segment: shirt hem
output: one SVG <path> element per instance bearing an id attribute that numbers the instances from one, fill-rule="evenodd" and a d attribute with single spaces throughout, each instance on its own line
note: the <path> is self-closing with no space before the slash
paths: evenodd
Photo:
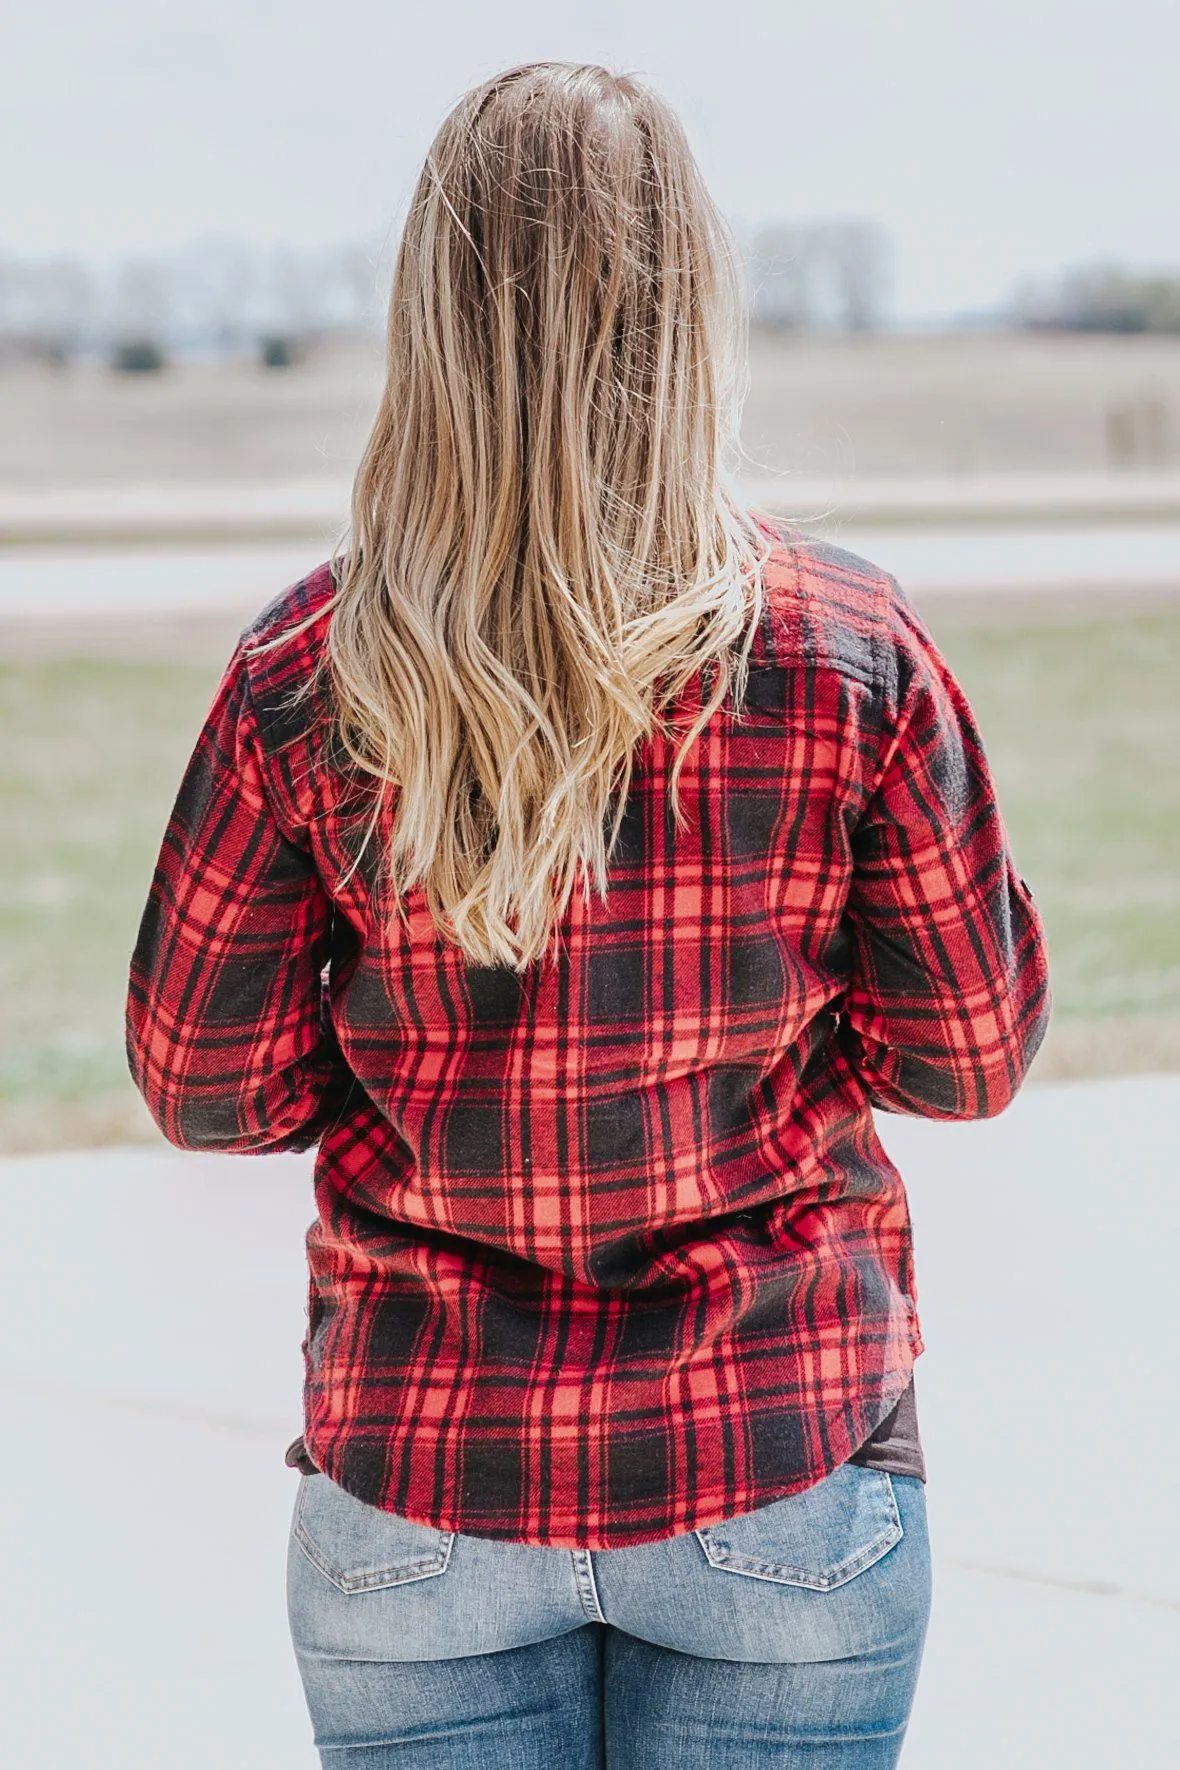
<path id="1" fill-rule="evenodd" d="M 824 1437 L 835 1453 L 820 1470 L 761 1487 L 753 1504 L 705 1507 L 677 1530 L 614 1530 L 593 1532 L 561 1530 L 526 1537 L 468 1527 L 452 1515 L 427 1515 L 404 1508 L 381 1507 L 371 1494 L 360 1492 L 341 1476 L 328 1434 L 322 1447 L 316 1445 L 314 1430 L 306 1428 L 302 1442 L 307 1460 L 356 1499 L 428 1528 L 450 1531 L 478 1540 L 503 1542 L 526 1546 L 602 1551 L 668 1541 L 696 1530 L 711 1528 L 817 1485 L 854 1454 L 895 1406 L 912 1379 L 914 1364 L 924 1347 L 917 1333 L 907 1343 L 908 1358 L 883 1377 L 868 1403 L 848 1410 L 845 1403 L 823 1418 Z M 294 1444 L 288 1452 L 288 1461 L 298 1467 Z"/>

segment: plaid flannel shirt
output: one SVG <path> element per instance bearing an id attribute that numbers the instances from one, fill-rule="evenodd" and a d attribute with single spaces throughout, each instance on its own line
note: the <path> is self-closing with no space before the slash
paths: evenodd
<path id="1" fill-rule="evenodd" d="M 421 891 L 392 919 L 376 861 L 383 835 L 363 849 L 373 790 L 342 757 L 321 691 L 293 706 L 321 650 L 333 580 L 327 565 L 279 597 L 243 635 L 224 674 L 167 826 L 132 962 L 126 1026 L 131 1071 L 163 1134 L 180 1148 L 256 1152 L 317 1147 L 305 1354 L 304 1441 L 312 1462 L 358 1498 L 416 1521 L 495 1539 L 595 1549 L 653 1541 L 763 1505 L 815 1482 L 852 1454 L 899 1398 L 921 1347 L 904 1185 L 876 1137 L 871 1108 L 942 1118 L 988 1117 L 1010 1102 L 1041 1039 L 1049 1011 L 1045 943 L 1031 895 L 1014 868 L 977 729 L 962 691 L 894 579 L 857 557 L 776 528 L 744 710 L 714 713 L 680 775 L 688 829 L 677 832 L 665 798 L 674 740 L 652 737 L 639 755 L 604 903 L 573 894 L 558 958 L 525 969 L 474 966 L 435 933 Z M 257 645 L 318 612 L 302 633 L 263 653 Z M 683 692 L 684 712 L 701 707 L 699 679 Z"/>

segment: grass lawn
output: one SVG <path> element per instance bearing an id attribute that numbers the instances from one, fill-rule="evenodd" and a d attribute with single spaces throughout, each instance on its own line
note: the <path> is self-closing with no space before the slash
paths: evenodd
<path id="1" fill-rule="evenodd" d="M 1041 1077 L 1180 1067 L 1180 769 L 1180 609 L 1173 607 L 1120 620 L 977 628 L 935 618 L 936 630 L 981 719 L 1018 861 L 1046 914 L 1054 962 L 1055 1019 L 1035 1073 Z M 215 686 L 218 665 L 95 658 L 32 660 L 0 666 L 0 822 L 5 833 L 0 892 L 0 1150 L 95 1144 L 155 1135 L 125 1073 L 121 1014 L 128 958 L 167 810 Z"/>
<path id="2" fill-rule="evenodd" d="M 0 819 L 5 835 L 0 891 L 0 1149 L 52 1148 L 156 1135 L 126 1073 L 121 1029 L 128 960 L 168 809 L 217 681 L 217 667 L 149 664 L 103 659 L 52 659 L 4 666 L 0 671 Z"/>
<path id="3" fill-rule="evenodd" d="M 1175 602 L 1154 612 L 1110 620 L 1031 626 L 960 627 L 934 621 L 936 634 L 978 713 L 1016 859 L 1035 892 L 1049 934 L 1054 1002 L 1052 1025 L 1033 1073 L 1040 1078 L 1180 1068 L 1180 773 L 1174 759 L 1180 752 L 1180 607 Z"/>

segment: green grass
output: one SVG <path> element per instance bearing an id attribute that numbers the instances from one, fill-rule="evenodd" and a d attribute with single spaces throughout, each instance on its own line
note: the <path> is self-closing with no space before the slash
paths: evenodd
<path id="1" fill-rule="evenodd" d="M 0 1147 L 53 1147 L 143 1134 L 148 1123 L 125 1071 L 122 1024 L 128 960 L 168 809 L 215 686 L 217 669 L 96 660 L 44 660 L 0 668 L 0 826 L 4 830 L 0 897 Z"/>
<path id="2" fill-rule="evenodd" d="M 1180 677 L 1180 610 L 1173 608 L 1120 621 L 981 628 L 935 620 L 939 639 L 980 718 L 1018 863 L 1032 884 L 1048 925 L 1053 961 L 1055 1020 L 1036 1072 L 1042 1076 L 1180 1066 Z M 125 1073 L 121 1018 L 128 959 L 167 811 L 215 686 L 218 667 L 95 659 L 47 659 L 0 667 L 0 827 L 4 831 L 0 889 L 0 1148 L 61 1147 L 143 1136 L 151 1127 Z"/>
<path id="3" fill-rule="evenodd" d="M 1180 770 L 1180 609 L 1172 608 L 1119 621 L 980 629 L 943 627 L 937 634 L 979 717 L 1018 864 L 1032 884 L 1050 936 L 1055 1012 L 1041 1074 L 1180 1066 Z"/>

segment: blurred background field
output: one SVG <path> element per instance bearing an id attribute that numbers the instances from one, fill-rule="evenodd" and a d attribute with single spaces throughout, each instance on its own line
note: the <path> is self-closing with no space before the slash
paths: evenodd
<path id="1" fill-rule="evenodd" d="M 242 621 L 293 576 L 289 563 L 261 550 L 252 605 L 91 622 L 35 618 L 40 550 L 9 554 L 5 656 L 0 671 L 0 806 L 6 849 L 0 908 L 0 1148 L 15 1151 L 124 1141 L 154 1135 L 124 1070 L 121 1023 L 127 961 L 165 817 L 215 684 Z M 1056 1011 L 1034 1080 L 1180 1067 L 1180 777 L 1171 763 L 1180 745 L 1180 584 L 1157 583 L 1145 597 L 1071 593 L 1068 575 L 1054 595 L 916 596 L 974 703 L 993 760 L 1017 858 L 1044 910 L 1052 942 Z M 970 452 L 977 471 L 1066 470 L 1102 463 L 1109 407 L 1149 381 L 1180 406 L 1180 339 L 1010 335 L 980 337 L 792 339 L 755 335 L 747 442 L 754 466 L 778 470 L 785 503 L 797 472 L 898 469 L 943 477 Z M 373 339 L 332 340 L 280 377 L 248 365 L 192 365 L 141 378 L 25 366 L 0 377 L 0 484 L 131 485 L 163 481 L 276 482 L 318 475 L 342 484 L 355 462 L 375 399 L 381 356 Z M 128 571 L 128 559 L 160 572 L 160 591 L 187 554 L 103 556 L 77 549 L 68 568 L 80 580 Z M 328 531 L 288 551 L 311 566 L 331 549 Z M 980 536 L 950 531 L 944 545 L 969 549 Z M 817 527 L 854 547 L 859 541 L 831 520 Z M 216 552 L 201 567 L 216 579 Z M 993 545 L 1018 546 L 1006 530 Z"/>
<path id="2" fill-rule="evenodd" d="M 207 510 L 190 537 L 147 552 L 131 533 L 123 549 L 14 547 L 0 553 L 0 808 L 6 845 L 0 915 L 0 1150 L 21 1151 L 138 1140 L 155 1136 L 124 1069 L 121 1019 L 128 958 L 164 819 L 235 634 L 254 609 L 330 551 L 334 534 L 313 514 L 279 552 L 261 524 L 256 554 L 200 549 Z M 897 567 L 896 549 L 953 563 L 977 557 L 970 596 L 940 594 L 938 582 L 911 587 L 976 707 L 1000 785 L 1015 852 L 1045 912 L 1052 946 L 1056 1015 L 1033 1080 L 1180 1068 L 1180 776 L 1170 762 L 1180 748 L 1180 550 L 1174 516 L 1109 518 L 1104 527 L 973 524 L 933 531 L 918 507 L 895 533 L 887 499 L 873 532 L 842 524 L 838 508 L 814 522 L 817 531 Z M 963 487 L 1104 474 L 1117 491 L 1154 470 L 1167 495 L 1180 449 L 1180 334 L 999 331 L 871 335 L 755 326 L 745 432 L 746 470 L 790 512 L 796 484 Z M 376 335 L 343 331 L 306 344 L 279 373 L 253 360 L 178 361 L 142 374 L 23 358 L 0 367 L 0 495 L 19 499 L 79 488 L 138 507 L 169 488 L 322 486 L 340 513 L 380 386 L 381 346 Z M 95 590 L 90 620 L 53 610 L 45 599 L 57 579 Z M 1162 571 L 1136 595 L 1136 566 L 1117 577 L 1133 546 L 1161 549 Z M 215 587 L 224 569 L 225 596 L 208 607 L 185 607 L 185 572 Z M 105 604 L 136 575 L 141 614 L 111 618 Z M 1072 548 L 1049 596 L 1039 560 Z M 1083 594 L 1084 569 L 1100 554 L 1110 560 Z M 1034 582 L 998 594 L 1003 574 Z"/>
<path id="3" fill-rule="evenodd" d="M 1180 746 L 1180 332 L 1019 328 L 895 333 L 755 323 L 745 424 L 746 476 L 788 512 L 900 572 L 911 557 L 930 581 L 910 586 L 974 702 L 994 764 L 1017 858 L 1044 909 L 1052 945 L 1056 1014 L 1033 1080 L 1180 1068 L 1180 776 L 1170 763 Z M 254 609 L 330 551 L 335 535 L 321 511 L 345 512 L 347 489 L 378 395 L 382 354 L 379 336 L 354 326 L 307 338 L 278 366 L 235 353 L 117 373 L 102 359 L 66 363 L 25 350 L 0 365 L 0 498 L 8 497 L 9 541 L 21 542 L 21 500 L 87 493 L 98 510 L 126 499 L 131 527 L 118 552 L 85 544 L 0 549 L 0 792 L 6 851 L 0 910 L 0 1149 L 20 1151 L 137 1140 L 155 1136 L 124 1069 L 121 1020 L 127 962 L 155 854 L 176 785 L 236 633 Z M 1103 523 L 1086 527 L 1084 496 L 1066 524 L 1033 505 L 1030 520 L 956 517 L 939 530 L 922 501 L 994 486 L 1113 487 Z M 257 533 L 233 554 L 216 549 L 216 503 L 235 489 L 294 488 L 278 518 L 250 517 Z M 134 524 L 158 497 L 212 498 L 159 549 L 146 548 Z M 870 530 L 813 501 L 824 480 L 846 495 L 871 481 L 887 491 Z M 89 620 L 51 604 L 57 584 L 95 600 Z M 1164 509 L 1120 514 L 1118 499 L 1144 484 Z M 203 583 L 210 606 L 186 605 L 186 573 Z M 138 616 L 108 608 L 135 579 Z M 957 571 L 974 593 L 942 594 Z M 911 489 L 908 505 L 892 508 L 888 488 Z"/>
<path id="4" fill-rule="evenodd" d="M 758 327 L 753 331 L 744 438 L 750 469 L 802 477 L 1011 473 L 1180 468 L 1180 333 L 996 330 L 882 334 Z M 0 491 L 79 486 L 257 483 L 351 477 L 369 423 L 381 372 L 381 343 L 374 334 L 328 331 L 300 345 L 300 361 L 270 371 L 241 351 L 211 362 L 179 356 L 156 372 L 114 373 L 106 359 L 90 357 L 67 365 L 31 351 L 0 362 Z"/>

